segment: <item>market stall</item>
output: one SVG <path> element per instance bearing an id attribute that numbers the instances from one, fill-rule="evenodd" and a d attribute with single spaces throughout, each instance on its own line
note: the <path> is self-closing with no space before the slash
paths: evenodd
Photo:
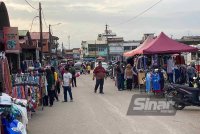
<path id="1" fill-rule="evenodd" d="M 0 111 L 0 130 L 1 134 L 14 133 L 19 132 L 23 134 L 26 134 L 26 126 L 28 125 L 27 108 L 27 101 L 23 99 L 19 99 L 11 97 L 12 93 L 12 88 L 11 81 L 10 72 L 7 59 L 4 52 L 1 52 L 0 55 L 0 87 Z"/>
<path id="2" fill-rule="evenodd" d="M 145 78 L 142 78 L 138 77 L 139 85 L 141 84 L 144 85 L 144 80 L 146 79 L 145 83 L 146 85 L 146 89 L 147 93 L 151 89 L 156 89 L 153 91 L 160 91 L 164 87 L 163 82 L 164 76 L 163 78 L 164 72 L 168 74 L 168 76 L 172 82 L 176 83 L 178 81 L 182 81 L 178 79 L 181 75 L 184 76 L 186 75 L 186 66 L 184 66 L 184 59 L 181 55 L 182 52 L 194 52 L 198 51 L 198 49 L 178 42 L 172 39 L 167 36 L 162 32 L 156 39 L 150 39 L 150 37 L 140 46 L 137 48 L 129 52 L 124 53 L 124 56 L 128 57 L 130 56 L 134 56 L 135 58 L 135 65 L 138 71 L 138 76 L 144 75 L 145 72 Z M 174 55 L 174 54 L 178 54 L 179 55 Z"/>

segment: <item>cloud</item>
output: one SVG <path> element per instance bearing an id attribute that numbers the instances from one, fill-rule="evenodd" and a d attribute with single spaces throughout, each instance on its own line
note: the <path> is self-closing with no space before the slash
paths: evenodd
<path id="1" fill-rule="evenodd" d="M 160 0 L 127 0 L 125 1 L 119 0 L 57 0 L 59 1 L 52 0 L 41 0 L 42 6 L 47 24 L 51 24 L 62 23 L 61 25 L 53 27 L 52 28 L 54 35 L 59 36 L 60 42 L 64 42 L 66 45 L 68 41 L 67 35 L 71 35 L 71 44 L 75 47 L 79 47 L 82 40 L 95 40 L 98 33 L 104 32 L 106 22 L 110 27 L 117 35 L 122 36 L 126 39 L 134 40 L 141 39 L 143 34 L 147 32 L 153 32 L 158 34 L 162 31 L 166 32 L 168 35 L 172 34 L 177 38 L 189 33 L 193 35 L 198 34 L 200 18 L 199 14 L 200 10 L 199 5 L 200 5 L 200 1 L 178 0 L 163 0 L 156 6 L 139 17 L 128 22 L 127 21 L 136 16 Z M 34 16 L 38 15 L 38 12 L 30 7 L 24 0 L 4 0 L 7 7 L 10 18 L 11 24 L 13 26 L 19 26 L 20 29 L 30 29 L 30 25 L 32 20 Z M 33 29 L 35 31 L 39 31 L 39 26 L 37 18 L 34 22 Z M 39 0 L 28 0 L 34 7 L 38 7 Z M 48 31 L 48 29 L 44 24 L 43 31 Z"/>

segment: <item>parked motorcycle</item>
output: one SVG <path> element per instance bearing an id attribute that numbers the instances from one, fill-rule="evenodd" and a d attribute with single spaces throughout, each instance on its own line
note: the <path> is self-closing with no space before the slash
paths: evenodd
<path id="1" fill-rule="evenodd" d="M 198 80 L 197 87 L 199 88 L 189 87 L 184 85 L 174 84 L 170 84 L 169 88 L 172 88 L 168 90 L 170 90 L 166 95 L 167 100 L 170 100 L 174 102 L 174 108 L 178 110 L 182 110 L 183 109 L 187 106 L 196 106 L 200 107 L 200 80 L 199 78 L 197 79 L 194 78 L 197 83 Z"/>

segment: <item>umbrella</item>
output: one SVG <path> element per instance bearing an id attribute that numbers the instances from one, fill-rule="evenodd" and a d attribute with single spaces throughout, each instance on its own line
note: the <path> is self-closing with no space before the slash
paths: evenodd
<path id="1" fill-rule="evenodd" d="M 98 57 L 97 60 L 104 60 L 106 59 L 102 57 Z"/>

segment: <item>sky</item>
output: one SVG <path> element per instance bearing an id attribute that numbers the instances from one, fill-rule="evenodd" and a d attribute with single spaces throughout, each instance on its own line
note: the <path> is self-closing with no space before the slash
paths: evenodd
<path id="1" fill-rule="evenodd" d="M 169 36 L 177 39 L 186 36 L 199 35 L 200 31 L 200 10 L 199 6 L 200 4 L 200 0 L 160 0 L 143 0 L 27 0 L 33 7 L 38 9 L 39 5 L 39 2 L 41 2 L 45 20 L 43 19 L 43 31 L 48 31 L 48 24 L 53 25 L 51 27 L 53 35 L 58 36 L 60 45 L 63 42 L 65 48 L 69 48 L 69 43 L 71 48 L 77 48 L 81 47 L 81 42 L 89 40 L 96 40 L 98 34 L 103 33 L 105 29 L 105 25 L 108 24 L 110 29 L 120 37 L 124 37 L 124 40 L 141 40 L 144 33 L 155 33 L 155 35 L 159 35 L 161 31 L 165 33 Z M 39 14 L 39 12 L 28 5 L 25 0 L 0 0 L 5 2 L 8 11 L 10 22 L 12 27 L 18 27 L 19 30 L 31 30 L 31 32 L 39 32 L 39 19 L 37 18 L 33 21 L 32 30 L 31 25 L 33 18 Z M 135 19 L 134 18 L 149 8 L 157 2 L 160 4 L 158 4 L 146 12 Z M 62 23 L 59 25 L 55 24 Z"/>

